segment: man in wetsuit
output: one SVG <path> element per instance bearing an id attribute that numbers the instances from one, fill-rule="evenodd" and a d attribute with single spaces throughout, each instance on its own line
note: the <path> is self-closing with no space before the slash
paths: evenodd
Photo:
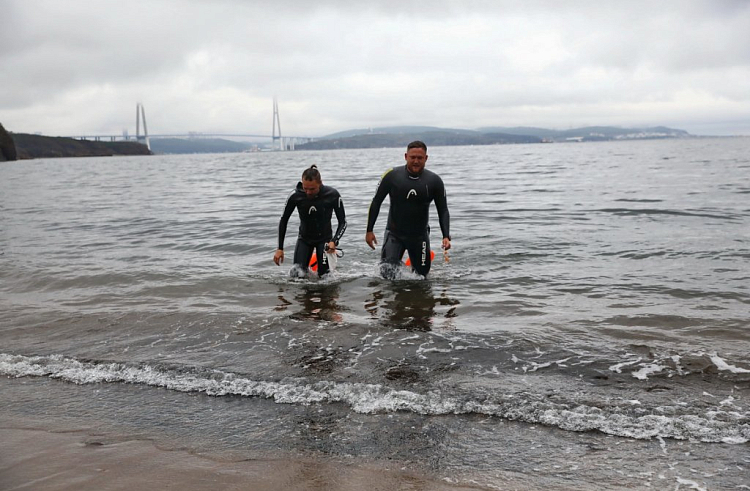
<path id="1" fill-rule="evenodd" d="M 335 188 L 323 185 L 317 166 L 313 165 L 302 173 L 302 179 L 287 199 L 279 225 L 278 248 L 273 257 L 275 264 L 280 265 L 284 259 L 284 242 L 288 221 L 295 207 L 299 213 L 300 221 L 299 233 L 294 253 L 294 266 L 290 272 L 291 276 L 305 276 L 309 263 L 314 250 L 318 259 L 318 275 L 322 277 L 329 272 L 329 265 L 325 251 L 335 254 L 339 241 L 344 233 L 347 225 L 343 203 L 340 194 Z M 335 236 L 332 232 L 331 219 L 334 210 L 338 221 L 338 225 Z"/>
<path id="2" fill-rule="evenodd" d="M 377 241 L 373 230 L 382 202 L 387 194 L 390 198 L 390 206 L 381 254 L 381 276 L 392 279 L 396 276 L 404 252 L 408 251 L 414 271 L 424 276 L 428 275 L 431 265 L 428 218 L 430 203 L 434 200 L 437 208 L 442 237 L 442 248 L 447 251 L 452 246 L 449 230 L 449 214 L 445 189 L 442 179 L 436 174 L 424 168 L 428 158 L 426 145 L 420 141 L 414 141 L 408 145 L 405 155 L 406 165 L 389 170 L 382 176 L 369 210 L 365 240 L 373 250 Z"/>

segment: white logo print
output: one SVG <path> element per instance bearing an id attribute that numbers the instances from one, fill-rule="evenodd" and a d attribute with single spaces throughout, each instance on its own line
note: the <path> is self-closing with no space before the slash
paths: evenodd
<path id="1" fill-rule="evenodd" d="M 309 209 L 308 214 L 310 214 L 314 211 L 317 212 L 317 208 L 316 210 L 315 206 L 311 206 Z"/>
<path id="2" fill-rule="evenodd" d="M 407 194 L 407 199 L 406 197 L 407 201 L 411 195 L 417 196 L 417 193 L 415 189 L 411 189 Z"/>
<path id="3" fill-rule="evenodd" d="M 422 255 L 421 260 L 422 258 L 421 265 L 424 266 L 426 265 L 427 250 L 427 246 L 426 242 L 423 242 L 422 245 Z"/>

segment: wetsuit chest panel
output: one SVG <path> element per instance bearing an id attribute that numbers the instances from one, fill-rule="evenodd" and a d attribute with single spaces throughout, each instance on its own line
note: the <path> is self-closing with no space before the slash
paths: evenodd
<path id="1" fill-rule="evenodd" d="M 330 223 L 337 196 L 333 193 L 323 187 L 319 195 L 311 199 L 302 193 L 298 198 L 297 207 L 300 219 L 300 227 L 299 236 L 307 240 L 313 241 L 330 238 L 332 234 L 331 224 Z"/>
<path id="2" fill-rule="evenodd" d="M 414 181 L 403 186 L 399 194 L 404 194 L 405 196 L 404 200 L 409 204 L 416 204 L 429 205 L 433 198 L 429 195 L 429 186 L 419 180 L 414 180 Z"/>
<path id="3" fill-rule="evenodd" d="M 312 220 L 313 222 L 319 215 L 324 208 L 322 203 L 308 200 L 306 200 L 298 205 L 298 211 L 302 220 L 308 221 Z"/>
<path id="4" fill-rule="evenodd" d="M 430 181 L 433 174 L 426 172 L 416 179 L 410 177 L 404 167 L 393 175 L 389 194 L 391 204 L 389 214 L 388 229 L 400 236 L 418 236 L 424 234 L 428 227 L 429 207 L 434 198 L 434 185 L 431 190 Z"/>
<path id="5" fill-rule="evenodd" d="M 300 219 L 299 234 L 298 238 L 312 244 L 316 244 L 322 241 L 333 241 L 337 243 L 343 235 L 347 225 L 343 202 L 339 193 L 335 188 L 328 186 L 321 186 L 319 194 L 313 198 L 308 198 L 302 187 L 303 183 L 299 182 L 295 189 L 289 196 L 279 223 L 279 249 L 282 249 L 288 221 L 294 210 L 296 209 Z M 335 211 L 338 222 L 337 233 L 332 235 L 331 218 Z"/>
<path id="6" fill-rule="evenodd" d="M 409 176 L 404 169 L 394 175 L 390 194 L 391 203 L 403 204 L 405 206 L 423 205 L 428 206 L 434 198 L 431 192 L 429 184 L 430 179 L 430 175 L 423 175 L 416 179 Z"/>

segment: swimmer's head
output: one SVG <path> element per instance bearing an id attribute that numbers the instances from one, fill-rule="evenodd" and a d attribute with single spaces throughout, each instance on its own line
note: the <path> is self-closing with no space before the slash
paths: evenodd
<path id="1" fill-rule="evenodd" d="M 322 185 L 322 181 L 320 173 L 318 170 L 316 165 L 312 165 L 302 173 L 302 188 L 308 198 L 313 198 L 318 194 Z"/>

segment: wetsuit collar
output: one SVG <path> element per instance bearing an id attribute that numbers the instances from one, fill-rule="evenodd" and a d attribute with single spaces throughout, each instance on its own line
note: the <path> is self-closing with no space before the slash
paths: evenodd
<path id="1" fill-rule="evenodd" d="M 412 174 L 409 170 L 407 165 L 405 165 L 406 173 L 407 171 L 407 176 L 412 179 L 418 179 L 424 172 L 424 168 L 417 174 Z"/>

